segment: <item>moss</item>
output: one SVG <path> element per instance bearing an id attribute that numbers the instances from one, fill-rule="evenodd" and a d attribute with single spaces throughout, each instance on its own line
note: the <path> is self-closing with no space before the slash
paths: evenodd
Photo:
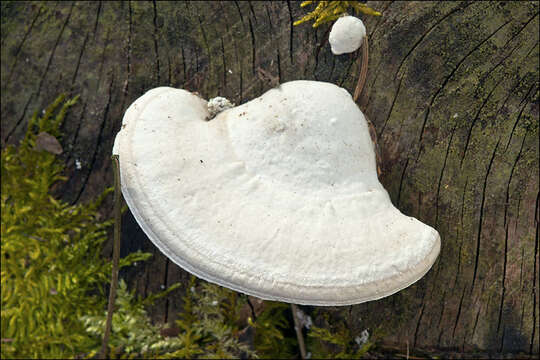
<path id="1" fill-rule="evenodd" d="M 104 286 L 110 277 L 110 266 L 100 255 L 101 246 L 106 239 L 106 231 L 111 222 L 97 220 L 97 208 L 108 190 L 96 201 L 90 204 L 71 206 L 52 197 L 50 191 L 54 184 L 66 179 L 62 176 L 63 164 L 48 150 L 37 150 L 37 134 L 45 132 L 54 137 L 60 137 L 59 128 L 69 108 L 75 104 L 77 98 L 66 101 L 62 95 L 39 116 L 35 114 L 30 121 L 26 135 L 18 147 L 8 146 L 2 150 L 2 198 L 1 202 L 2 222 L 2 331 L 3 341 L 8 340 L 2 347 L 2 357 L 50 357 L 63 358 L 86 352 L 97 346 L 99 341 L 85 334 L 80 316 L 97 313 L 104 305 Z M 122 259 L 120 266 L 125 266 L 148 256 L 138 253 L 134 253 Z"/>

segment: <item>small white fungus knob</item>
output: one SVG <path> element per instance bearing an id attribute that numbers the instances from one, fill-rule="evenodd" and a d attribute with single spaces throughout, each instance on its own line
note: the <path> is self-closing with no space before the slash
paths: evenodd
<path id="1" fill-rule="evenodd" d="M 366 35 L 366 28 L 361 20 L 352 16 L 343 16 L 336 21 L 332 27 L 329 37 L 329 42 L 331 46 L 331 50 L 334 55 L 339 55 L 356 51 L 362 44 L 363 40 Z"/>
<path id="2" fill-rule="evenodd" d="M 209 119 L 210 119 L 214 118 L 217 114 L 227 109 L 232 108 L 236 105 L 235 104 L 230 102 L 229 100 L 223 97 L 217 97 L 210 99 L 207 104 L 208 111 L 210 116 Z"/>

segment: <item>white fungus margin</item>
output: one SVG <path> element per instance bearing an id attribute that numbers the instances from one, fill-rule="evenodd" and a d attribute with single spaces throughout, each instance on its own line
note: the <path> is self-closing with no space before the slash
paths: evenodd
<path id="1" fill-rule="evenodd" d="M 431 268 L 440 251 L 440 238 L 436 230 L 396 209 L 377 177 L 375 155 L 365 117 L 346 90 L 330 83 L 303 80 L 287 82 L 244 104 L 219 113 L 209 122 L 209 102 L 185 90 L 163 87 L 150 90 L 131 105 L 125 114 L 122 127 L 115 140 L 114 153 L 119 154 L 123 196 L 136 220 L 155 245 L 174 262 L 200 278 L 259 298 L 311 305 L 349 305 L 377 299 L 390 295 L 416 282 Z M 225 102 L 214 100 L 216 109 L 223 109 Z"/>

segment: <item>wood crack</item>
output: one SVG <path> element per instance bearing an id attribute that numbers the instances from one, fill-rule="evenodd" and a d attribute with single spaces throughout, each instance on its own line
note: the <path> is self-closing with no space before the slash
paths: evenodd
<path id="1" fill-rule="evenodd" d="M 399 80 L 398 86 L 395 94 L 389 111 L 385 121 L 381 130 L 377 137 L 378 140 L 380 140 L 384 132 L 392 112 L 398 96 L 400 91 L 401 86 L 403 79 L 403 77 L 402 76 Z"/>
<path id="2" fill-rule="evenodd" d="M 446 169 L 447 161 L 449 154 L 452 142 L 455 132 L 457 126 L 457 122 L 456 121 L 452 130 L 446 151 L 445 155 L 438 182 L 436 194 L 436 205 L 435 203 L 436 211 L 435 222 L 435 226 L 436 228 L 438 224 L 439 212 L 439 208 L 440 190 L 445 169 Z M 441 256 L 442 258 L 442 253 Z"/>
<path id="3" fill-rule="evenodd" d="M 96 95 L 99 89 L 103 73 L 103 69 L 105 62 L 105 60 L 106 48 L 109 42 L 110 38 L 110 34 L 109 30 L 107 30 L 104 43 L 102 52 L 100 62 L 98 73 L 97 81 L 95 89 L 95 90 Z"/>
<path id="4" fill-rule="evenodd" d="M 83 44 L 79 53 L 78 59 L 76 65 L 74 73 L 72 77 L 71 86 L 73 90 L 75 83 L 78 73 L 83 54 L 86 47 L 89 36 L 89 33 L 87 32 L 83 41 Z"/>
<path id="5" fill-rule="evenodd" d="M 154 46 L 156 74 L 156 86 L 159 86 L 161 84 L 160 73 L 160 60 L 158 48 L 158 35 L 157 12 L 157 5 L 156 0 L 153 0 L 153 24 L 154 28 L 153 39 Z"/>
<path id="6" fill-rule="evenodd" d="M 537 286 L 537 276 L 538 270 L 537 262 L 539 250 L 539 245 L 540 241 L 539 236 L 539 221 L 538 217 L 540 206 L 540 192 L 537 193 L 535 208 L 536 209 L 535 214 L 536 231 L 535 236 L 536 239 L 533 257 L 534 257 L 533 270 L 533 278 L 532 295 L 533 299 L 532 308 L 533 308 L 532 315 L 533 318 L 532 323 L 533 324 L 531 336 L 529 352 L 532 356 L 534 348 L 535 335 L 537 320 L 536 308 L 537 294 L 538 287 Z"/>
<path id="7" fill-rule="evenodd" d="M 328 42 L 328 37 L 331 30 L 331 26 L 327 26 L 327 27 L 321 39 L 320 43 L 317 42 L 317 40 L 318 28 L 315 32 L 317 46 L 315 54 L 316 64 L 318 64 L 319 55 L 321 50 Z M 314 69 L 314 73 L 316 71 L 317 65 L 316 65 Z"/>
<path id="8" fill-rule="evenodd" d="M 253 7 L 252 2 L 248 0 L 248 4 L 250 9 L 250 12 L 254 20 L 255 24 L 257 24 L 257 20 Z"/>
<path id="9" fill-rule="evenodd" d="M 523 296 L 523 288 L 521 288 L 520 291 L 520 299 L 521 297 L 520 306 L 521 310 L 520 321 L 520 327 L 519 329 L 520 333 L 523 332 L 523 322 L 524 318 L 525 308 L 524 304 L 525 300 Z M 523 248 L 522 250 L 521 266 L 521 270 L 522 270 L 523 262 Z M 522 274 L 523 273 L 520 273 L 520 278 Z"/>
<path id="10" fill-rule="evenodd" d="M 339 86 L 342 87 L 344 82 L 351 76 L 351 70 L 352 66 L 356 61 L 356 56 L 351 56 L 349 62 L 349 66 L 348 64 L 347 69 L 339 82 Z M 307 67 L 306 68 L 307 70 Z"/>
<path id="11" fill-rule="evenodd" d="M 212 70 L 212 58 L 209 44 L 207 35 L 204 28 L 202 19 L 200 15 L 200 13 L 198 17 L 199 27 L 204 41 L 204 45 L 206 49 L 209 69 Z M 198 68 L 197 66 L 197 71 L 199 71 Z"/>
<path id="12" fill-rule="evenodd" d="M 22 114 L 19 118 L 16 123 L 11 130 L 8 131 L 6 136 L 4 140 L 3 141 L 4 144 L 8 143 L 9 140 L 12 135 L 24 119 L 30 103 L 35 94 L 36 93 L 31 93 L 23 109 Z"/>
<path id="13" fill-rule="evenodd" d="M 383 62 L 378 62 L 374 72 L 375 74 L 373 80 L 369 86 L 366 85 L 366 90 L 370 91 L 369 92 L 369 95 L 367 99 L 367 101 L 365 105 L 365 111 L 367 112 L 370 107 L 371 103 L 372 95 L 377 92 L 372 90 L 374 89 L 378 77 L 381 72 L 379 70 L 382 63 Z M 367 85 L 367 80 L 366 83 Z M 374 120 L 376 119 L 375 117 Z"/>
<path id="14" fill-rule="evenodd" d="M 500 302 L 498 319 L 497 324 L 497 334 L 500 328 L 501 322 L 504 303 L 505 294 L 506 290 L 506 281 L 508 246 L 508 237 L 509 225 L 507 222 L 507 213 L 509 205 L 510 198 L 509 197 L 510 187 L 515 169 L 518 162 L 521 156 L 527 134 L 525 134 L 522 141 L 520 149 L 511 169 L 507 186 L 505 199 L 504 214 L 504 223 L 505 231 L 504 248 L 503 271 L 502 275 L 501 284 L 502 289 L 501 294 L 501 298 Z M 503 338 L 502 342 L 504 342 L 504 331 L 503 334 Z M 503 350 L 501 348 L 500 352 Z M 521 278 L 520 283 L 521 285 Z"/>
<path id="15" fill-rule="evenodd" d="M 85 189 L 90 177 L 93 172 L 93 169 L 97 160 L 97 156 L 99 148 L 103 141 L 103 135 L 105 126 L 109 112 L 112 96 L 112 90 L 114 82 L 114 73 L 111 77 L 111 79 L 109 87 L 107 103 L 105 107 L 103 119 L 100 126 L 98 134 L 97 140 L 92 156 L 90 163 L 89 169 L 86 174 L 81 187 L 75 198 L 70 205 L 73 205 L 77 203 L 82 195 Z"/>
<path id="16" fill-rule="evenodd" d="M 248 21 L 250 32 L 251 39 L 252 53 L 252 73 L 255 74 L 256 72 L 256 47 L 255 36 L 251 20 L 251 16 L 250 18 L 249 16 Z"/>
<path id="17" fill-rule="evenodd" d="M 504 304 L 504 300 L 506 289 L 505 285 L 506 277 L 507 262 L 508 242 L 508 226 L 505 226 L 504 252 L 503 265 L 503 272 L 501 282 L 501 288 L 502 286 L 501 294 L 501 298 L 499 307 L 499 311 L 497 323 L 497 333 L 499 332 L 501 323 L 502 315 Z M 503 336 L 502 342 L 504 342 L 504 331 Z M 500 353 L 503 350 L 499 350 Z"/>
<path id="18" fill-rule="evenodd" d="M 82 124 L 84 121 L 84 116 L 86 113 L 87 102 L 85 101 L 83 104 L 78 123 L 76 129 L 75 129 L 73 138 L 71 142 L 71 148 L 74 148 L 77 142 Z M 73 158 L 74 152 L 70 151 L 66 160 L 66 163 L 70 163 L 68 162 Z"/>
<path id="19" fill-rule="evenodd" d="M 509 146 L 513 136 L 515 130 L 517 126 L 525 108 L 528 104 L 526 101 L 534 87 L 537 83 L 533 83 L 525 96 L 522 101 L 523 105 L 521 108 L 519 113 L 513 126 L 507 143 L 504 151 L 506 152 Z M 534 93 L 538 92 L 538 88 L 537 91 L 532 93 Z"/>
<path id="20" fill-rule="evenodd" d="M 183 71 L 183 85 L 184 89 L 186 87 L 187 79 L 187 71 L 185 53 L 185 49 L 183 43 L 181 45 L 182 67 Z"/>
<path id="21" fill-rule="evenodd" d="M 463 240 L 464 224 L 463 219 L 464 219 L 465 197 L 466 192 L 468 183 L 468 176 L 465 180 L 465 185 L 464 185 L 461 199 L 460 220 L 460 227 L 457 229 L 460 229 L 459 235 L 460 243 L 457 268 L 456 275 L 454 282 L 454 289 L 456 285 L 457 286 L 458 281 L 461 270 L 462 252 Z"/>
<path id="22" fill-rule="evenodd" d="M 386 21 L 390 18 L 382 15 L 369 34 L 369 38 L 372 39 L 374 34 L 379 27 L 379 25 L 386 23 Z M 385 3 L 387 3 L 387 5 L 381 12 L 382 14 L 386 14 L 388 10 L 396 1 L 393 0 Z"/>
<path id="23" fill-rule="evenodd" d="M 425 304 L 425 297 L 426 293 L 425 289 L 424 289 L 420 314 L 417 322 L 414 334 L 413 343 L 413 348 L 415 348 L 417 343 L 419 328 L 420 328 L 420 324 L 424 314 Z"/>
<path id="24" fill-rule="evenodd" d="M 240 69 L 239 79 L 240 97 L 240 104 L 242 101 L 243 95 L 243 91 L 242 86 L 243 88 L 242 73 L 242 61 L 240 60 L 238 46 L 236 39 L 236 36 L 233 35 L 233 30 L 232 26 L 228 23 L 228 19 L 226 16 L 224 17 L 226 26 L 231 29 L 230 34 L 229 34 L 232 40 L 233 47 L 237 65 L 238 69 Z M 239 8 L 237 3 L 235 2 L 236 6 L 241 18 L 242 18 L 242 15 Z M 226 13 L 223 8 L 222 6 L 221 8 L 223 13 L 225 14 Z M 243 19 L 242 22 L 243 24 Z M 221 2 L 220 5 L 221 6 Z"/>
<path id="25" fill-rule="evenodd" d="M 396 203 L 398 208 L 400 207 L 400 201 L 403 183 L 403 182 L 405 175 L 409 162 L 410 158 L 408 157 L 407 156 L 406 162 L 401 174 L 400 178 L 400 182 L 398 190 L 398 194 Z"/>
<path id="26" fill-rule="evenodd" d="M 226 90 L 227 87 L 227 70 L 225 52 L 225 48 L 223 38 L 223 36 L 220 36 L 221 45 L 222 55 L 223 76 L 223 85 Z"/>
<path id="27" fill-rule="evenodd" d="M 289 12 L 290 22 L 290 29 L 289 44 L 290 58 L 291 64 L 294 64 L 293 49 L 294 26 L 294 24 L 293 26 L 294 20 L 291 7 L 290 0 L 287 0 L 287 7 Z"/>
<path id="28" fill-rule="evenodd" d="M 443 335 L 444 330 L 445 326 L 441 327 L 442 320 L 446 306 L 446 300 L 447 302 L 446 294 L 446 290 L 444 290 L 442 297 L 441 311 L 440 314 L 437 327 L 440 329 L 437 342 L 437 346 L 440 347 L 442 335 Z"/>
<path id="29" fill-rule="evenodd" d="M 241 22 L 243 26 L 244 28 L 245 26 L 245 25 L 242 13 L 240 9 L 240 7 L 238 3 L 239 2 L 235 0 L 234 2 L 239 14 Z"/>
<path id="30" fill-rule="evenodd" d="M 167 59 L 167 86 L 172 86 L 172 68 L 170 55 L 168 51 L 166 51 Z"/>
<path id="31" fill-rule="evenodd" d="M 330 73 L 329 78 L 332 79 L 335 68 L 336 62 L 336 57 L 334 56 L 332 56 L 332 64 Z"/>
<path id="32" fill-rule="evenodd" d="M 523 136 L 523 137 L 519 152 L 518 153 L 511 169 L 508 182 L 507 183 L 506 193 L 505 195 L 504 224 L 506 227 L 507 223 L 507 213 L 509 205 L 510 199 L 509 195 L 511 182 L 512 182 L 514 172 L 517 164 L 521 156 L 524 146 L 525 140 L 527 136 L 528 132 Z"/>
<path id="33" fill-rule="evenodd" d="M 270 32 L 271 42 L 276 50 L 276 58 L 278 74 L 278 82 L 281 84 L 282 77 L 280 53 L 280 48 L 279 43 L 276 38 L 274 34 L 274 28 L 272 22 L 272 17 L 270 13 L 270 10 L 268 6 L 268 3 L 265 3 L 265 8 L 267 16 L 267 20 L 270 28 Z"/>
<path id="34" fill-rule="evenodd" d="M 462 309 L 463 302 L 465 293 L 465 287 L 464 287 L 462 292 L 462 296 L 461 296 L 458 308 L 458 310 L 454 324 L 453 330 L 452 332 L 452 336 L 454 339 L 460 317 Z"/>
<path id="35" fill-rule="evenodd" d="M 99 20 L 101 13 L 103 2 L 99 0 L 98 5 L 95 20 L 93 30 L 93 39 L 94 41 L 97 34 L 97 31 Z"/>
<path id="36" fill-rule="evenodd" d="M 504 346 L 505 337 L 506 331 L 506 326 L 505 327 L 504 325 L 503 330 L 500 346 L 499 351 L 499 353 L 502 353 Z"/>
<path id="37" fill-rule="evenodd" d="M 126 59 L 127 63 L 126 64 L 126 79 L 123 86 L 122 91 L 122 96 L 121 109 L 124 109 L 126 99 L 129 91 L 129 87 L 131 78 L 132 68 L 131 64 L 132 48 L 132 11 L 131 0 L 128 0 L 128 35 L 127 40 Z"/>
<path id="38" fill-rule="evenodd" d="M 480 248 L 481 242 L 481 236 L 483 221 L 483 217 L 485 202 L 486 194 L 487 182 L 498 147 L 501 141 L 500 137 L 495 147 L 490 160 L 488 166 L 484 180 L 481 200 L 479 220 L 477 240 L 476 245 L 475 258 L 475 262 L 472 282 L 470 291 L 472 294 L 477 276 L 477 273 L 479 261 L 481 246 Z"/>
<path id="39" fill-rule="evenodd" d="M 477 325 L 478 327 L 479 316 L 482 310 L 482 306 L 480 306 L 477 312 L 474 323 L 470 339 L 473 339 L 476 333 Z M 491 298 L 491 296 L 488 300 L 486 307 L 486 309 L 488 309 Z M 484 288 L 484 286 L 483 285 L 481 293 L 483 292 Z M 466 340 L 467 339 L 464 339 L 464 343 Z"/>
<path id="40" fill-rule="evenodd" d="M 475 125 L 479 118 L 480 114 L 484 107 L 487 103 L 496 89 L 502 82 L 506 78 L 502 77 L 501 78 L 495 85 L 488 94 L 485 98 L 481 105 L 478 109 L 474 117 L 468 130 L 468 131 L 463 152 L 460 162 L 460 168 L 462 168 L 464 160 L 466 156 L 471 137 L 472 131 Z"/>
<path id="41" fill-rule="evenodd" d="M 238 45 L 235 36 L 232 36 L 233 42 L 233 44 L 237 66 L 239 70 L 239 103 L 243 103 L 243 62 L 241 58 L 240 58 Z M 236 0 L 235 2 L 234 2 L 241 20 L 243 26 L 244 28 L 244 22 L 243 18 L 242 13 Z M 226 23 L 228 26 L 228 22 L 226 18 Z"/>
<path id="42" fill-rule="evenodd" d="M 73 6 L 74 8 L 74 3 L 72 3 L 70 9 L 70 10 L 62 26 L 58 36 L 57 37 L 54 45 L 50 55 L 45 69 L 40 80 L 37 91 L 36 92 L 36 96 L 38 99 L 46 76 L 52 63 L 53 58 L 61 38 L 68 23 L 72 14 Z"/>
<path id="43" fill-rule="evenodd" d="M 17 47 L 14 55 L 14 60 L 10 68 L 8 77 L 5 84 L 4 88 L 9 88 L 14 71 L 15 68 L 18 61 L 19 55 L 20 52 L 32 30 L 38 18 L 42 13 L 42 7 L 39 7 L 39 8 L 31 23 L 25 32 L 22 39 L 20 43 Z"/>

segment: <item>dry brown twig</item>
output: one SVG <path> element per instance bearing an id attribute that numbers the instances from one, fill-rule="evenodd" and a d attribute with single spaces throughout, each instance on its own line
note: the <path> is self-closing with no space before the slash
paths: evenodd
<path id="1" fill-rule="evenodd" d="M 114 186 L 115 190 L 114 197 L 114 232 L 113 255 L 112 274 L 108 304 L 106 324 L 102 345 L 99 356 L 102 359 L 106 359 L 107 355 L 108 343 L 112 326 L 112 320 L 117 287 L 118 283 L 118 272 L 120 252 L 120 241 L 121 219 L 121 202 L 122 198 L 121 191 L 120 176 L 119 159 L 118 155 L 113 155 L 112 157 L 114 176 Z"/>

